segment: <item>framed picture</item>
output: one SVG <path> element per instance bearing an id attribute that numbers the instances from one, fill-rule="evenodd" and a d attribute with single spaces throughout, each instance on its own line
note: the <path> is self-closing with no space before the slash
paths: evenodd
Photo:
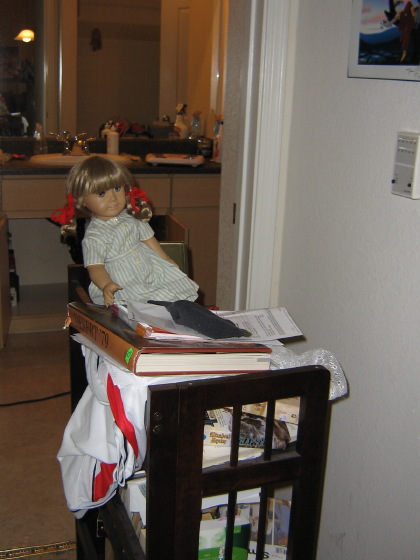
<path id="1" fill-rule="evenodd" d="M 351 34 L 351 41 L 349 55 L 348 76 L 352 77 L 420 81 L 420 5 L 417 0 L 408 1 L 404 0 L 353 0 L 352 7 Z"/>

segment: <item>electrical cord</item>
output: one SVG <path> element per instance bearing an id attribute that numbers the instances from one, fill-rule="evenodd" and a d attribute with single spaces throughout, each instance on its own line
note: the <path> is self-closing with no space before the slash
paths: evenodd
<path id="1" fill-rule="evenodd" d="M 8 403 L 0 403 L 0 407 L 9 407 L 19 405 L 29 404 L 39 402 L 41 402 L 64 396 L 71 395 L 70 391 L 66 391 L 68 392 L 59 393 L 45 397 L 43 397 L 36 399 L 27 400 L 19 401 Z"/>

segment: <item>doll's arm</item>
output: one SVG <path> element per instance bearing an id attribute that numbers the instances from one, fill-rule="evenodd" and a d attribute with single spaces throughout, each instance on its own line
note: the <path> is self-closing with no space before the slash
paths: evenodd
<path id="1" fill-rule="evenodd" d="M 113 282 L 111 278 L 103 265 L 98 264 L 96 265 L 92 265 L 87 267 L 90 279 L 103 293 L 104 297 L 104 302 L 106 306 L 112 305 L 114 301 L 114 293 L 119 290 L 123 289 L 121 286 Z"/>
<path id="2" fill-rule="evenodd" d="M 141 242 L 145 243 L 144 244 L 157 253 L 160 257 L 169 262 L 173 264 L 179 268 L 177 263 L 167 255 L 155 237 L 154 236 L 150 238 Z"/>

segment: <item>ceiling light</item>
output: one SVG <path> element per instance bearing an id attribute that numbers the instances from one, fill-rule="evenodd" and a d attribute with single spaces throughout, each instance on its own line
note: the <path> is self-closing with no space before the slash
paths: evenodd
<path id="1" fill-rule="evenodd" d="M 20 31 L 20 32 L 15 38 L 15 40 L 20 40 L 24 42 L 29 42 L 34 40 L 34 33 L 32 30 L 28 29 L 24 29 Z"/>

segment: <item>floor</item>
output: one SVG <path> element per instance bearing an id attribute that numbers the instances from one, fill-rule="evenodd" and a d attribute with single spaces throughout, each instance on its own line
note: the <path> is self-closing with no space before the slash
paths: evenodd
<path id="1" fill-rule="evenodd" d="M 56 458 L 65 426 L 70 416 L 68 349 L 68 332 L 61 329 L 56 331 L 9 334 L 5 348 L 0 350 L 0 475 L 2 482 L 0 489 L 0 558 L 16 558 L 10 551 L 14 549 L 28 548 L 36 554 L 38 546 L 61 542 L 64 547 L 74 548 L 75 532 L 74 518 L 67 508 L 62 488 L 60 468 Z M 64 555 L 60 553 L 60 558 L 74 558 L 73 553 Z"/>

